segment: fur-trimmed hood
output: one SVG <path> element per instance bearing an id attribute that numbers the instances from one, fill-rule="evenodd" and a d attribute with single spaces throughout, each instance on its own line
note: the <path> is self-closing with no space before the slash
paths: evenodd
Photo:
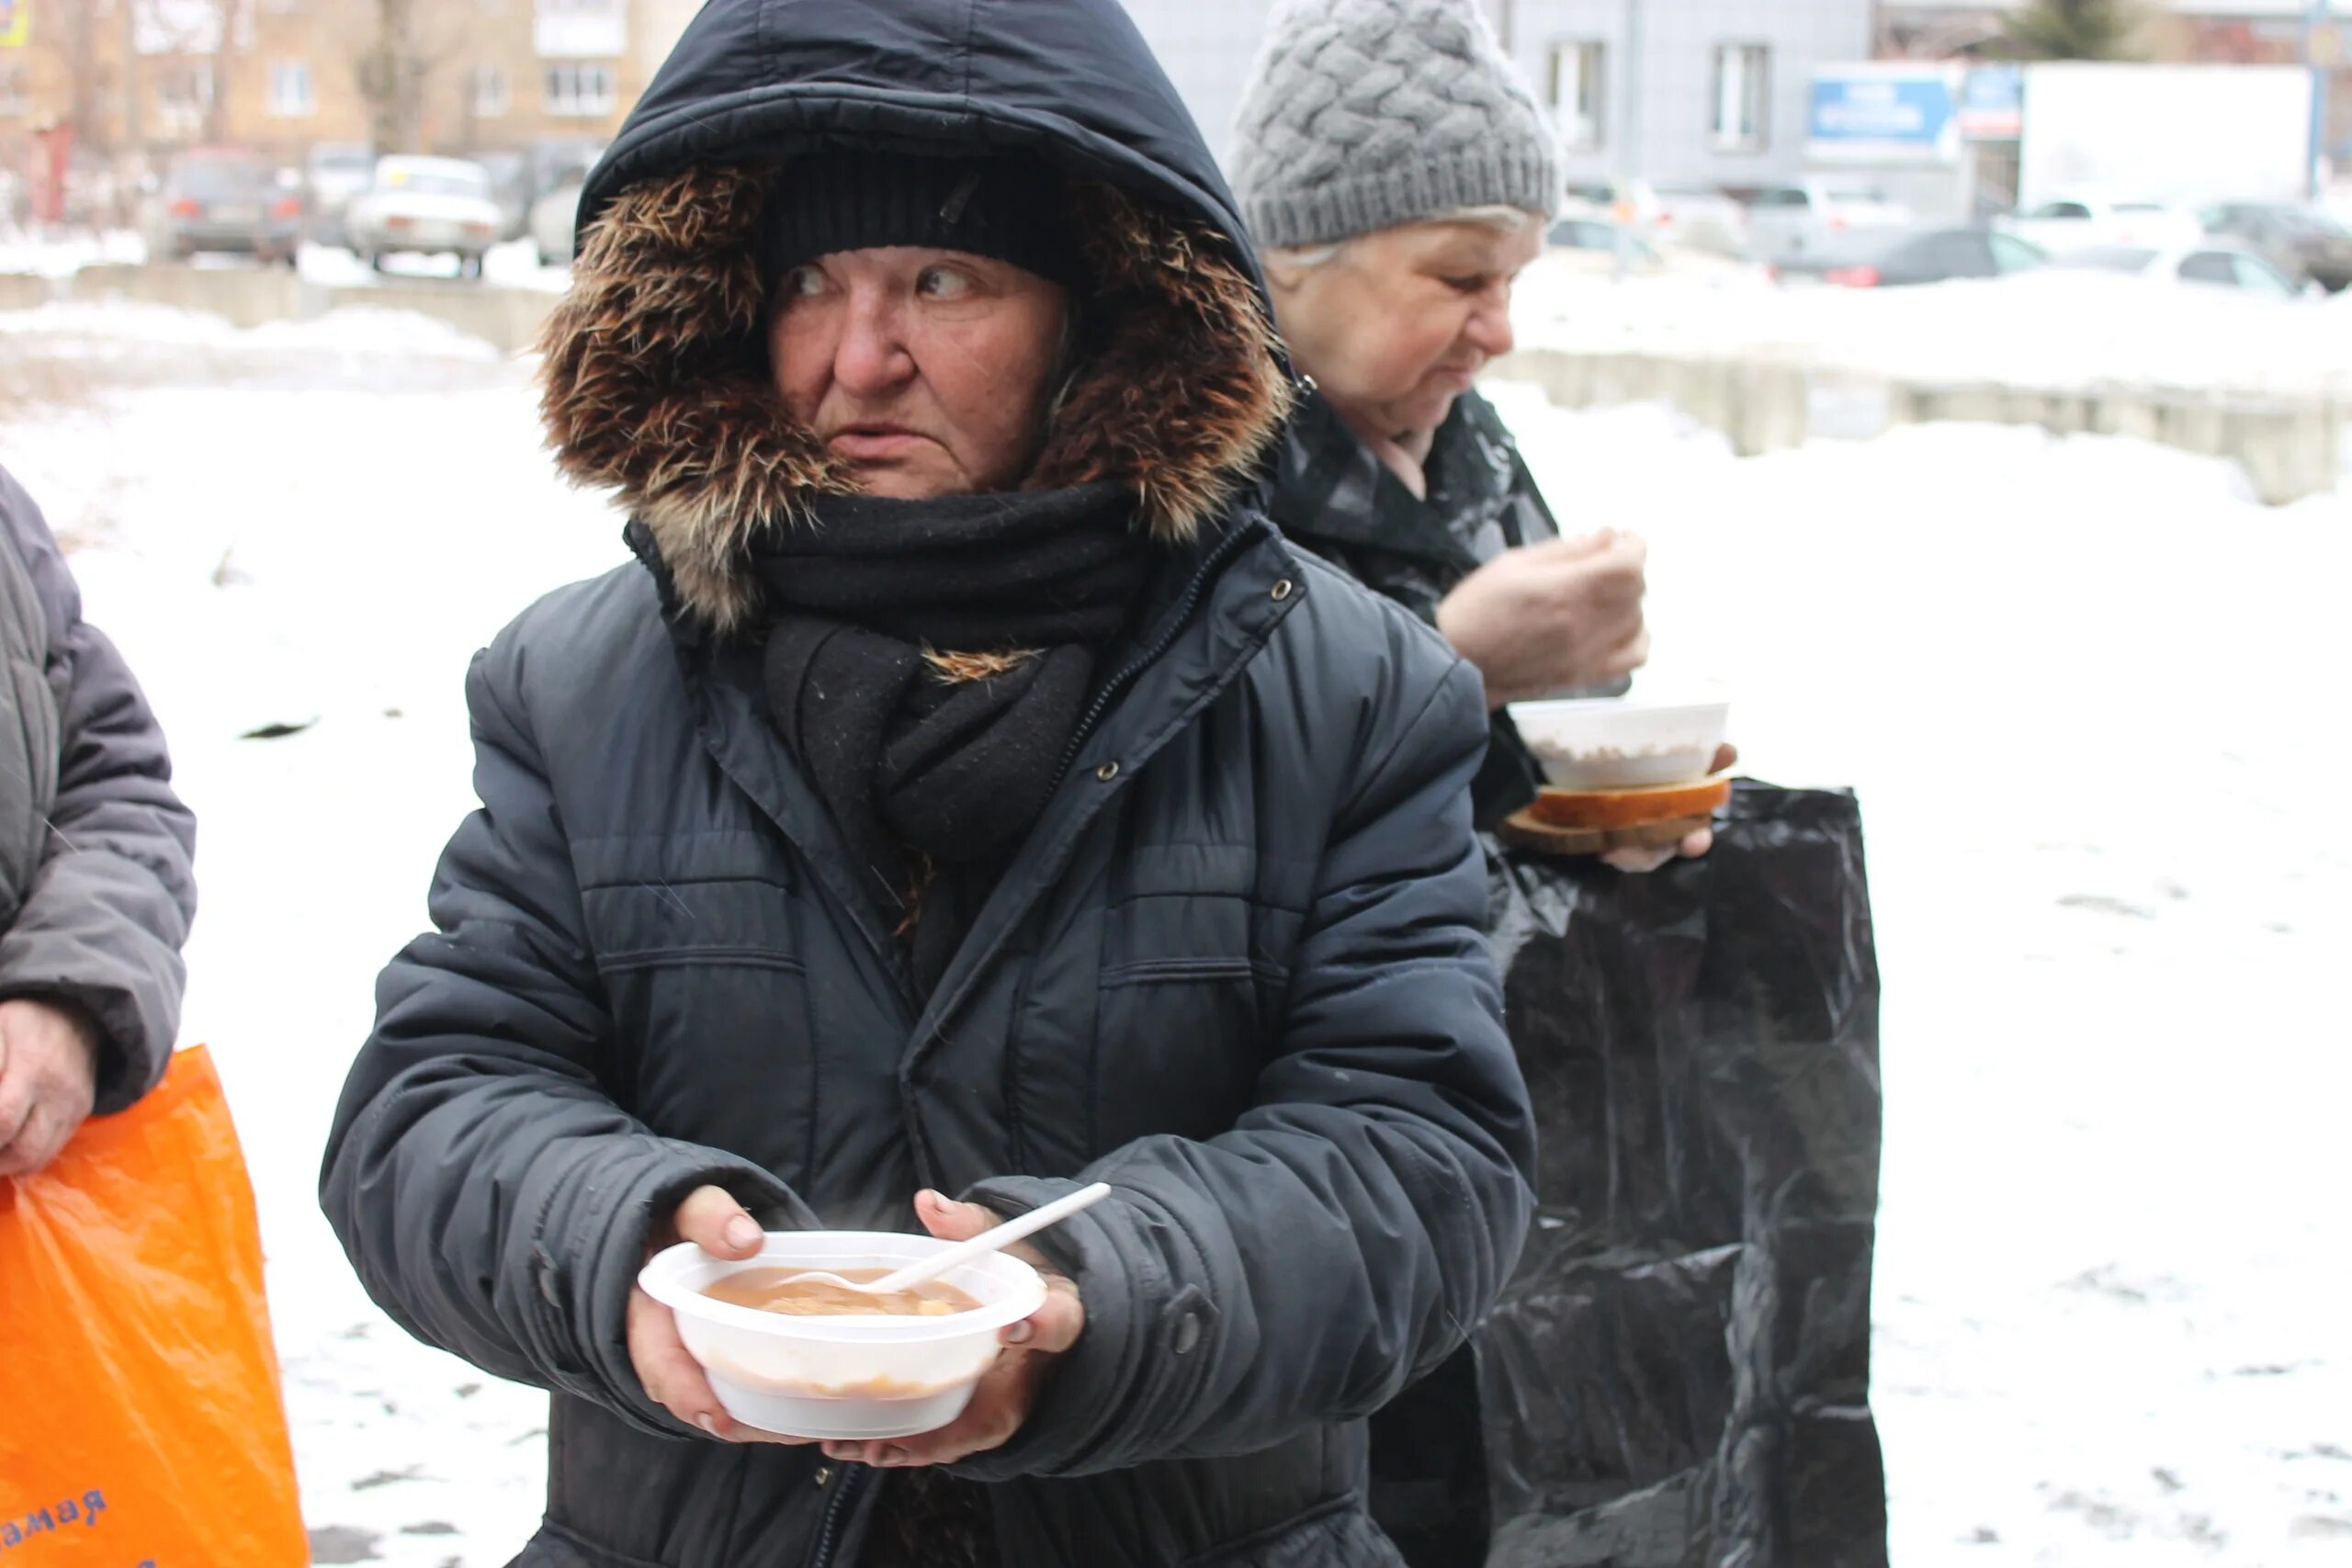
<path id="1" fill-rule="evenodd" d="M 1030 488 L 1114 481 L 1134 487 L 1139 519 L 1163 539 L 1185 539 L 1213 522 L 1261 462 L 1288 410 L 1291 390 L 1257 271 L 1214 164 L 1161 73 L 1113 0 L 796 0 L 790 39 L 763 30 L 761 0 L 710 0 L 586 186 L 572 288 L 544 329 L 543 416 L 560 466 L 577 482 L 612 488 L 651 535 L 684 606 L 722 633 L 743 624 L 757 608 L 745 550 L 762 527 L 786 525 L 808 496 L 851 488 L 842 468 L 783 409 L 766 360 L 764 303 L 751 241 L 762 207 L 799 156 L 822 156 L 826 143 L 852 140 L 919 153 L 982 148 L 1038 160 L 1068 179 L 1087 263 L 1090 347 L 1057 412 Z M 961 91 L 942 93 L 941 56 L 960 63 Z"/>

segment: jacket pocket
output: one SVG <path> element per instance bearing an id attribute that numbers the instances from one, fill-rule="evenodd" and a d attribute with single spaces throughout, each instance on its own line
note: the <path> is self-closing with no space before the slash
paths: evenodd
<path id="1" fill-rule="evenodd" d="M 1121 847 L 1103 888 L 1095 951 L 1096 1010 L 1089 1100 L 1090 1153 L 1100 1155 L 1153 1133 L 1207 1138 L 1227 1130 L 1250 1102 L 1268 1043 L 1279 1029 L 1297 918 L 1282 905 L 1284 868 L 1250 842 L 1131 843 Z"/>
<path id="2" fill-rule="evenodd" d="M 613 1100 L 660 1134 L 741 1153 L 795 1184 L 807 1179 L 817 1069 L 808 1011 L 807 974 L 790 889 L 774 877 L 753 874 L 665 875 L 640 860 L 639 878 L 582 887 L 582 911 L 614 1029 L 615 1047 L 601 1077 Z"/>

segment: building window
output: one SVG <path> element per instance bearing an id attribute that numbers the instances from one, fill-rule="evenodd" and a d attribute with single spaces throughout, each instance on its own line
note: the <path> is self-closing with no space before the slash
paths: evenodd
<path id="1" fill-rule="evenodd" d="M 477 118 L 496 118 L 504 117 L 511 108 L 511 86 L 505 68 L 497 64 L 476 64 L 471 73 L 469 96 L 473 114 Z"/>
<path id="2" fill-rule="evenodd" d="M 609 59 L 628 52 L 628 8 L 623 0 L 537 0 L 534 12 L 534 51 L 542 61 Z"/>
<path id="3" fill-rule="evenodd" d="M 1728 44 L 1718 46 L 1714 54 L 1712 138 L 1716 150 L 1727 152 L 1761 151 L 1767 144 L 1770 107 L 1770 48 L 1760 44 Z"/>
<path id="4" fill-rule="evenodd" d="M 544 76 L 545 110 L 549 116 L 570 118 L 600 118 L 611 115 L 616 107 L 616 71 L 610 63 L 564 62 L 547 66 Z"/>
<path id="5" fill-rule="evenodd" d="M 198 134 L 203 128 L 214 96 L 213 73 L 209 62 L 167 66 L 160 71 L 157 87 L 160 127 L 167 136 L 181 137 Z"/>
<path id="6" fill-rule="evenodd" d="M 316 113 L 311 70 L 306 62 L 277 62 L 270 66 L 267 113 L 276 118 L 309 118 Z"/>
<path id="7" fill-rule="evenodd" d="M 1551 51 L 1549 67 L 1549 96 L 1555 116 L 1567 150 L 1587 152 L 1600 149 L 1605 144 L 1605 91 L 1606 45 L 1600 40 L 1578 40 L 1554 44 Z"/>

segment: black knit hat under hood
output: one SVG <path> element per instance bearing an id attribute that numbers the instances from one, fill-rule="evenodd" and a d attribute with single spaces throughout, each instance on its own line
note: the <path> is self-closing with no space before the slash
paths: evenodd
<path id="1" fill-rule="evenodd" d="M 1066 287 L 1076 287 L 1082 272 L 1064 182 L 1033 164 L 1002 158 L 954 159 L 840 147 L 796 158 L 786 164 L 758 223 L 757 257 L 763 286 L 772 289 L 786 270 L 824 255 L 862 249 L 904 246 L 949 250 L 1006 262 Z"/>

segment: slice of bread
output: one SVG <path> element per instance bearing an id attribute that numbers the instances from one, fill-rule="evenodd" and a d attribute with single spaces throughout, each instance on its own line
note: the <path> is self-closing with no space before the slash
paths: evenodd
<path id="1" fill-rule="evenodd" d="M 1707 817 L 1729 799 L 1732 781 L 1725 775 L 1693 783 L 1627 790 L 1577 792 L 1544 788 L 1526 811 L 1527 816 L 1549 827 L 1586 829 L 1613 829 L 1684 818 Z"/>

